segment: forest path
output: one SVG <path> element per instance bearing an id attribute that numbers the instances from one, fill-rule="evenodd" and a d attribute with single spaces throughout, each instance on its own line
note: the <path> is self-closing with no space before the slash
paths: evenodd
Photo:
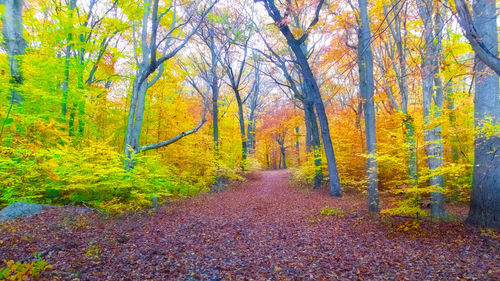
<path id="1" fill-rule="evenodd" d="M 357 197 L 331 198 L 325 191 L 311 191 L 295 189 L 289 186 L 286 170 L 260 172 L 250 176 L 248 181 L 219 194 L 205 194 L 171 204 L 152 214 L 126 216 L 118 219 L 104 219 L 97 214 L 75 214 L 71 208 L 44 211 L 42 215 L 0 225 L 0 242 L 6 247 L 0 247 L 0 259 L 27 259 L 34 252 L 44 252 L 46 260 L 55 268 L 41 275 L 47 280 L 71 280 L 76 276 L 81 280 L 314 280 L 390 280 L 406 278 L 413 280 L 452 280 L 458 277 L 471 276 L 484 280 L 494 279 L 491 274 L 498 274 L 499 249 L 485 243 L 459 223 L 431 225 L 421 237 L 396 231 L 386 222 L 361 210 L 365 209 L 365 202 Z M 342 214 L 327 216 L 319 214 L 324 206 L 342 209 Z"/>

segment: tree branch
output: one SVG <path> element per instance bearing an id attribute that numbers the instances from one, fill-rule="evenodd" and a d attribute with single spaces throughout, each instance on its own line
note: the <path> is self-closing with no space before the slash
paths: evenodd
<path id="1" fill-rule="evenodd" d="M 465 36 L 468 40 L 478 58 L 498 75 L 500 75 L 500 60 L 495 54 L 491 53 L 489 49 L 485 46 L 475 27 L 469 10 L 464 0 L 455 0 L 455 4 L 458 14 L 458 21 L 463 30 L 464 30 Z"/>

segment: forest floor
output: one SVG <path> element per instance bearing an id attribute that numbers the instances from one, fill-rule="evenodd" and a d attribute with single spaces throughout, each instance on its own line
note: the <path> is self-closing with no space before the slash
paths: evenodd
<path id="1" fill-rule="evenodd" d="M 246 182 L 235 185 L 221 194 L 205 194 L 172 203 L 152 213 L 131 214 L 113 218 L 106 218 L 96 212 L 83 213 L 72 207 L 45 208 L 41 215 L 0 223 L 0 260 L 32 261 L 34 252 L 39 253 L 53 268 L 42 273 L 40 279 L 49 280 L 312 280 L 500 280 L 500 256 L 499 239 L 457 221 L 439 223 L 423 222 L 419 230 L 401 231 L 399 227 L 405 219 L 381 217 L 365 212 L 365 202 L 361 196 L 348 195 L 342 198 L 331 198 L 326 191 L 309 191 L 290 187 L 286 171 L 266 171 L 251 175 Z M 331 215 L 320 214 L 325 205 L 334 208 Z"/>

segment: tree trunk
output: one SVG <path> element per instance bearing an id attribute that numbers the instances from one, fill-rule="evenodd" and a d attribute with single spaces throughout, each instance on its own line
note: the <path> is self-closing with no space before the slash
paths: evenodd
<path id="1" fill-rule="evenodd" d="M 388 22 L 390 31 L 394 39 L 398 56 L 398 66 L 394 61 L 392 64 L 397 80 L 401 96 L 401 100 L 400 109 L 404 116 L 403 122 L 404 124 L 406 141 L 408 149 L 407 153 L 408 159 L 408 171 L 411 185 L 416 185 L 418 180 L 418 174 L 417 155 L 414 124 L 413 117 L 408 112 L 408 89 L 407 74 L 406 55 L 407 51 L 406 44 L 406 37 L 403 37 L 402 31 L 404 31 L 406 35 L 406 24 L 402 22 L 401 15 L 406 3 L 401 3 L 398 1 L 392 1 L 392 10 L 394 14 L 393 23 L 389 20 Z M 386 7 L 384 5 L 384 12 L 387 16 L 388 14 Z M 392 101 L 397 109 L 397 104 L 395 100 Z"/>
<path id="2" fill-rule="evenodd" d="M 335 156 L 331 139 L 328 120 L 322 99 L 316 80 L 307 60 L 306 55 L 300 45 L 295 42 L 289 42 L 289 44 L 296 57 L 298 65 L 299 64 L 304 81 L 305 90 L 312 95 L 311 97 L 315 106 L 317 117 L 319 121 L 321 129 L 321 134 L 323 141 L 328 168 L 330 181 L 330 195 L 338 197 L 342 195 Z"/>
<path id="3" fill-rule="evenodd" d="M 218 154 L 219 144 L 219 138 L 218 117 L 218 101 L 219 91 L 217 83 L 217 81 L 213 81 L 212 86 L 211 84 L 212 92 L 212 109 L 213 129 L 213 140 L 216 153 L 217 154 Z M 216 155 L 217 159 L 218 155 Z"/>
<path id="4" fill-rule="evenodd" d="M 139 139 L 142 126 L 143 115 L 144 111 L 145 103 L 145 96 L 147 91 L 147 87 L 146 83 L 140 83 L 142 75 L 138 74 L 134 80 L 129 110 L 125 144 L 125 150 L 126 158 L 125 162 L 127 171 L 131 169 L 135 166 L 135 162 L 133 160 L 133 154 L 139 152 Z"/>
<path id="5" fill-rule="evenodd" d="M 373 62 L 372 53 L 370 45 L 371 38 L 366 0 L 359 0 L 361 24 L 358 34 L 358 62 L 360 85 L 360 90 L 362 97 L 366 136 L 367 158 L 366 174 L 367 178 L 368 209 L 373 212 L 379 212 L 378 177 L 376 141 L 376 127 L 375 120 L 374 97 Z"/>
<path id="6" fill-rule="evenodd" d="M 67 114 L 68 97 L 69 89 L 69 84 L 70 76 L 69 78 L 71 55 L 71 50 L 73 45 L 72 40 L 73 35 L 72 32 L 73 31 L 72 24 L 73 15 L 76 5 L 76 0 L 71 0 L 69 4 L 69 23 L 71 27 L 67 36 L 67 44 L 65 52 L 64 78 L 62 86 L 62 104 L 61 109 L 63 120 L 66 121 L 65 119 Z M 72 135 L 71 133 L 70 131 L 70 135 Z"/>
<path id="7" fill-rule="evenodd" d="M 243 102 L 240 95 L 239 90 L 233 88 L 236 97 L 238 108 L 238 113 L 240 132 L 242 144 L 242 165 L 243 169 L 245 166 L 245 162 L 247 158 L 247 139 L 245 129 L 245 122 L 243 108 Z"/>
<path id="8" fill-rule="evenodd" d="M 444 195 L 443 191 L 444 177 L 440 170 L 443 164 L 443 151 L 441 127 L 435 124 L 441 113 L 443 98 L 442 83 L 438 75 L 439 71 L 439 64 L 438 59 L 440 47 L 433 33 L 435 26 L 432 17 L 435 9 L 432 0 L 419 1 L 419 12 L 424 24 L 424 39 L 425 45 L 424 56 L 422 66 L 422 85 L 423 97 L 424 119 L 424 132 L 425 148 L 427 156 L 427 162 L 431 175 L 429 183 L 433 190 L 431 193 L 431 214 L 433 218 L 441 219 L 444 215 Z M 439 17 L 439 12 L 435 12 L 437 17 Z M 434 84 L 437 88 L 434 92 Z"/>
<path id="9" fill-rule="evenodd" d="M 497 125 L 500 121 L 499 76 L 487 67 L 483 62 L 476 58 L 476 69 L 477 73 L 475 84 L 474 112 L 475 136 L 473 183 L 469 213 L 467 223 L 500 229 L 500 138 L 498 130 L 489 135 L 484 129 L 485 125 Z M 498 45 L 496 11 L 496 2 L 489 0 L 474 0 L 473 5 L 474 24 L 484 45 L 496 56 L 498 56 Z"/>
<path id="10" fill-rule="evenodd" d="M 323 178 L 323 174 L 321 166 L 321 146 L 320 135 L 315 113 L 314 112 L 314 104 L 308 94 L 306 92 L 303 104 L 305 114 L 306 126 L 309 133 L 310 140 L 309 141 L 309 147 L 308 152 L 312 151 L 313 153 L 315 169 L 314 185 L 314 189 L 320 188 Z"/>
<path id="11" fill-rule="evenodd" d="M 216 169 L 216 173 L 215 184 L 217 193 L 222 191 L 222 183 L 220 178 L 219 165 L 220 158 L 219 149 L 219 138 L 218 115 L 219 110 L 218 107 L 219 88 L 217 76 L 216 72 L 216 66 L 212 66 L 212 75 L 215 75 L 212 79 L 211 87 L 212 91 L 212 109 L 213 131 L 214 154 Z"/>
<path id="12" fill-rule="evenodd" d="M 247 127 L 247 137 L 248 153 L 250 154 L 254 154 L 255 152 L 255 118 L 253 114 L 251 114 L 249 120 Z"/>
<path id="13" fill-rule="evenodd" d="M 283 18 L 275 5 L 274 0 L 259 0 L 263 2 L 268 14 L 273 20 L 285 38 L 294 55 L 304 82 L 304 91 L 311 95 L 314 104 L 321 129 L 321 134 L 325 151 L 330 179 L 330 195 L 340 197 L 342 193 L 339 179 L 336 161 L 331 138 L 327 115 L 325 109 L 317 82 L 311 69 L 308 61 L 306 51 L 303 45 L 308 36 L 309 29 L 299 40 L 295 38 L 287 23 L 283 23 Z M 324 1 L 320 1 L 316 9 L 316 13 L 314 18 L 309 27 L 315 26 L 319 19 L 319 14 Z"/>
<path id="14" fill-rule="evenodd" d="M 286 156 L 285 149 L 282 145 L 280 148 L 280 149 L 282 157 L 282 165 L 283 169 L 287 169 L 286 160 Z"/>
<path id="15" fill-rule="evenodd" d="M 295 146 L 297 154 L 297 165 L 300 165 L 300 143 L 299 139 L 300 129 L 298 126 L 295 128 L 296 138 L 296 144 Z"/>
<path id="16" fill-rule="evenodd" d="M 409 114 L 404 114 L 404 121 L 406 140 L 408 147 L 408 157 L 409 174 L 410 180 L 412 185 L 416 185 L 418 180 L 418 169 L 417 154 L 415 134 L 415 130 L 413 117 Z"/>
<path id="17" fill-rule="evenodd" d="M 10 83 L 10 95 L 11 93 L 10 102 L 9 114 L 13 104 L 14 105 L 21 105 L 23 97 L 19 88 L 23 82 L 23 76 L 20 69 L 22 62 L 22 57 L 25 53 L 26 42 L 23 37 L 23 26 L 22 22 L 23 4 L 23 0 L 4 0 L 2 4 L 5 5 L 5 13 L 3 21 L 2 31 L 6 47 L 11 76 Z"/>

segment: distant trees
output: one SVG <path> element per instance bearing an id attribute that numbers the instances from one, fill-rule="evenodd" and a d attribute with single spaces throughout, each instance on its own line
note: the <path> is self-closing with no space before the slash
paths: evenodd
<path id="1" fill-rule="evenodd" d="M 304 121 L 306 129 L 306 150 L 313 153 L 315 167 L 314 186 L 315 190 L 320 187 L 323 179 L 323 175 L 321 167 L 321 147 L 320 134 L 316 115 L 314 111 L 314 103 L 311 95 L 305 88 L 304 81 L 300 75 L 300 71 L 295 63 L 289 63 L 294 60 L 288 56 L 280 54 L 280 51 L 275 51 L 266 38 L 259 32 L 259 34 L 269 52 L 259 51 L 267 60 L 268 64 L 274 65 L 278 69 L 280 70 L 285 81 L 279 81 L 278 77 L 275 77 L 275 73 L 266 73 L 269 78 L 280 88 L 287 94 L 289 91 L 291 100 L 297 100 L 300 105 L 296 105 L 304 111 Z"/>
<path id="2" fill-rule="evenodd" d="M 55 9 L 60 16 L 60 29 L 67 32 L 64 49 L 64 74 L 61 86 L 62 93 L 61 110 L 62 118 L 64 122 L 68 121 L 68 132 L 70 136 L 78 136 L 83 139 L 85 124 L 85 109 L 88 98 L 86 94 L 87 90 L 85 87 L 89 87 L 98 82 L 96 76 L 99 68 L 103 66 L 104 55 L 109 54 L 110 44 L 119 42 L 118 34 L 124 32 L 129 26 L 118 18 L 114 19 L 113 24 L 109 24 L 111 14 L 116 13 L 118 9 L 117 0 L 114 0 L 109 3 L 102 2 L 99 6 L 96 0 L 90 0 L 85 8 L 81 2 L 79 6 L 76 0 L 70 0 L 66 7 L 62 6 Z M 76 87 L 70 88 L 70 80 L 76 78 Z M 78 129 L 75 128 L 76 119 L 78 119 Z M 69 121 L 67 117 L 69 111 Z"/>
<path id="3" fill-rule="evenodd" d="M 295 61 L 300 68 L 302 78 L 304 81 L 305 91 L 311 94 L 311 96 L 321 128 L 321 135 L 323 140 L 323 144 L 327 161 L 330 181 L 330 194 L 333 196 L 341 196 L 341 190 L 336 161 L 331 139 L 327 116 L 318 85 L 310 66 L 304 44 L 310 33 L 312 28 L 316 25 L 319 20 L 319 15 L 325 0 L 319 0 L 313 14 L 313 19 L 298 39 L 291 30 L 288 24 L 289 17 L 291 12 L 291 1 L 285 2 L 285 12 L 283 16 L 273 0 L 254 0 L 254 2 L 262 2 L 268 14 L 273 20 L 275 24 L 279 29 L 281 33 L 285 38 L 288 45 L 291 49 L 295 57 Z"/>

